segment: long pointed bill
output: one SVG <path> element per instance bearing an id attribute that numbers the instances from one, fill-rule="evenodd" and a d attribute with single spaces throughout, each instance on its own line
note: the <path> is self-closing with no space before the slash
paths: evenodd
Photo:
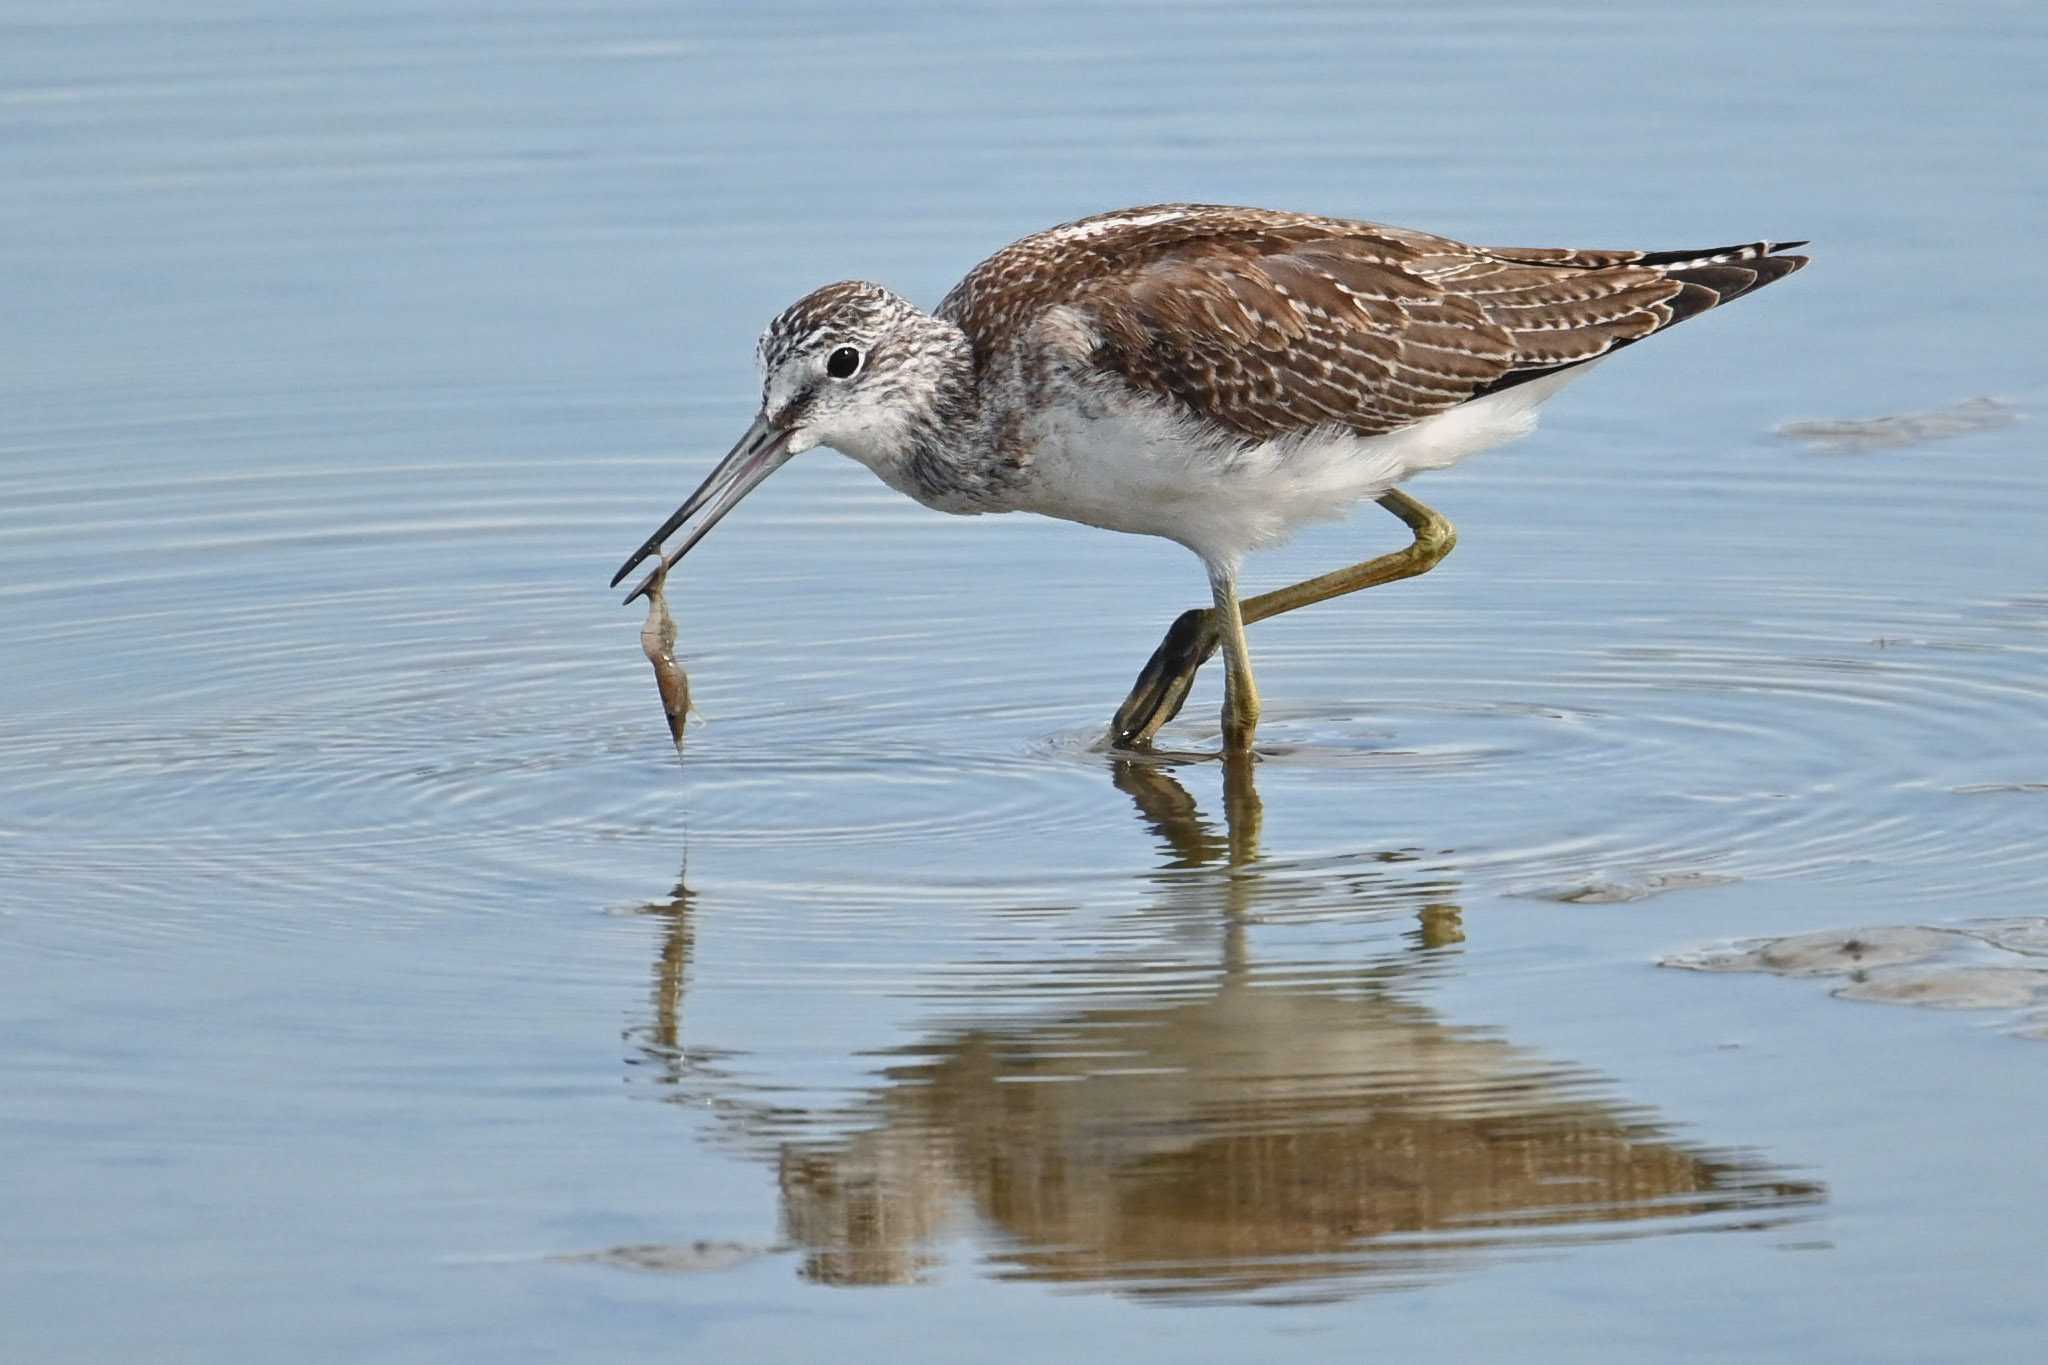
<path id="1" fill-rule="evenodd" d="M 662 556 L 659 567 L 638 585 L 624 601 L 629 604 L 647 592 L 655 580 L 686 553 L 749 492 L 790 458 L 788 447 L 791 433 L 773 428 L 764 415 L 758 415 L 746 433 L 691 496 L 620 568 L 611 581 L 613 588 L 644 560 L 661 553 L 664 540 L 701 512 L 705 513 L 674 549 Z"/>

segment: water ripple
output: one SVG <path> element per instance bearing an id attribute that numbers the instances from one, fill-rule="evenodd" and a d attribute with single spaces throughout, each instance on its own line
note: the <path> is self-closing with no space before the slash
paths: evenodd
<path id="1" fill-rule="evenodd" d="M 0 721 L 7 816 L 0 856 L 64 879 L 118 866 L 192 886 L 242 878 L 308 896 L 371 900 L 371 867 L 413 887 L 415 905 L 466 903 L 471 887 L 542 866 L 582 865 L 609 842 L 686 838 L 696 856 L 750 860 L 749 881 L 780 896 L 874 902 L 967 893 L 990 907 L 1101 895 L 1115 875 L 1042 852 L 1092 835 L 1107 809 L 1095 718 L 1114 696 L 1053 669 L 1014 624 L 947 585 L 906 581 L 883 602 L 819 580 L 809 566 L 845 545 L 848 522 L 882 527 L 918 514 L 868 490 L 769 506 L 738 573 L 748 594 L 695 594 L 682 648 L 704 714 L 680 768 L 667 750 L 629 616 L 609 610 L 591 547 L 645 512 L 645 460 L 599 462 L 634 481 L 611 496 L 545 460 L 223 469 L 197 478 L 117 483 L 22 465 L 0 483 L 0 577 L 19 604 L 0 631 L 9 656 L 52 661 L 17 680 L 33 708 Z M 2039 599 L 1903 605 L 1775 582 L 1715 585 L 1753 614 L 1664 621 L 1495 607 L 1444 623 L 1401 597 L 1372 607 L 1370 643 L 1318 623 L 1260 638 L 1276 699 L 1261 730 L 1263 781 L 1326 794 L 1363 823 L 1293 829 L 1267 870 L 1312 881 L 1405 847 L 1476 886 L 1585 900 L 1608 888 L 1678 888 L 1734 878 L 1867 876 L 1869 864 L 1933 870 L 1957 893 L 2040 875 L 2048 855 L 2031 803 L 1964 798 L 2037 787 L 2040 775 L 2000 748 L 2048 704 Z M 1212 677 L 1162 745 L 1214 749 Z M 923 855 L 870 873 L 858 853 L 884 844 Z M 118 691 L 79 686 L 85 666 L 119 665 Z M 223 425 L 228 448 L 263 435 L 254 420 Z M 748 614 L 763 599 L 782 604 L 775 621 Z M 110 905 L 132 886 L 99 882 Z"/>

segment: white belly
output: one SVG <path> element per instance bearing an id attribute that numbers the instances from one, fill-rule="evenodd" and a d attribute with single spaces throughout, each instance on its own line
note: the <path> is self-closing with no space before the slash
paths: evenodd
<path id="1" fill-rule="evenodd" d="M 1052 404 L 1025 429 L 1032 443 L 1031 472 L 1016 508 L 1110 529 L 1173 539 L 1213 562 L 1234 566 L 1246 552 L 1280 542 L 1305 523 L 1342 516 L 1360 500 L 1377 497 L 1417 473 L 1446 467 L 1476 452 L 1525 435 L 1535 427 L 1539 405 L 1589 366 L 1583 365 L 1470 402 L 1393 433 L 1367 437 L 1331 427 L 1239 450 L 1205 441 L 1196 425 L 1152 404 L 1077 400 Z"/>

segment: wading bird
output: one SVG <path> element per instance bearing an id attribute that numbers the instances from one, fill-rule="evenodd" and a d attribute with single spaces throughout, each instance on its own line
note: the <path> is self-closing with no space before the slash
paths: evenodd
<path id="1" fill-rule="evenodd" d="M 957 514 L 1023 511 L 1180 542 L 1205 562 L 1214 605 L 1178 617 L 1111 723 L 1112 743 L 1143 748 L 1178 711 L 1200 666 L 1220 648 L 1227 665 L 1222 735 L 1227 753 L 1249 752 L 1260 710 L 1243 625 L 1433 568 L 1454 544 L 1452 525 L 1397 485 L 1532 430 L 1539 406 L 1595 360 L 1803 267 L 1797 241 L 1663 252 L 1482 247 L 1386 225 L 1250 208 L 1173 203 L 1103 213 L 1023 238 L 977 266 L 928 314 L 882 286 L 858 281 L 824 285 L 772 320 L 757 345 L 765 386 L 753 426 L 689 499 L 619 569 L 614 586 L 695 517 L 660 569 L 674 563 L 755 486 L 794 455 L 821 445 L 842 451 L 921 504 Z M 1239 602 L 1235 582 L 1244 555 L 1373 498 L 1414 532 L 1409 547 Z"/>

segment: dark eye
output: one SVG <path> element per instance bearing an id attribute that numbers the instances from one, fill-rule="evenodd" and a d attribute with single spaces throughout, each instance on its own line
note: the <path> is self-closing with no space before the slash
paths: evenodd
<path id="1" fill-rule="evenodd" d="M 860 367 L 861 356 L 859 351 L 851 347 L 842 347 L 835 350 L 827 360 L 826 371 L 829 376 L 836 379 L 846 379 L 852 377 Z"/>

